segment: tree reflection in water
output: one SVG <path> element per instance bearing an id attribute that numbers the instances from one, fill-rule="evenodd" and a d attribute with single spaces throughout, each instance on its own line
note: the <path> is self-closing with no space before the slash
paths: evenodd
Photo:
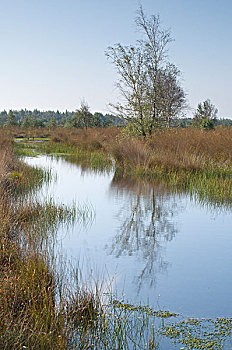
<path id="1" fill-rule="evenodd" d="M 110 254 L 114 254 L 116 257 L 125 256 L 130 256 L 135 255 L 142 263 L 142 269 L 136 278 L 136 282 L 139 292 L 144 282 L 149 282 L 151 287 L 155 285 L 157 273 L 166 271 L 169 264 L 163 257 L 166 243 L 172 241 L 177 232 L 176 224 L 173 217 L 181 210 L 177 206 L 176 200 L 174 195 L 165 191 L 159 186 L 153 186 L 147 183 L 135 182 L 130 182 L 113 178 L 111 185 L 111 190 L 114 194 L 120 196 L 125 204 L 118 214 L 118 219 L 120 223 L 119 229 L 112 242 L 111 247 L 107 247 Z"/>

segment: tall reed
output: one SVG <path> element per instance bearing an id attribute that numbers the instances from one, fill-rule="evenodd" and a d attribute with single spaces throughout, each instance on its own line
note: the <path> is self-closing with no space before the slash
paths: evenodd
<path id="1" fill-rule="evenodd" d="M 230 205 L 232 198 L 232 186 L 231 182 L 232 170 L 232 127 L 219 127 L 214 130 L 205 131 L 192 128 L 184 129 L 177 128 L 165 130 L 157 130 L 150 138 L 145 140 L 140 138 L 126 137 L 117 128 L 83 130 L 79 129 L 56 129 L 51 131 L 51 141 L 38 146 L 41 150 L 52 153 L 69 155 L 69 161 L 79 161 L 83 164 L 92 164 L 96 168 L 110 167 L 112 156 L 115 161 L 117 174 L 126 178 L 133 176 L 152 181 L 159 181 L 176 191 L 186 191 L 201 201 L 205 200 L 214 205 Z"/>
<path id="2" fill-rule="evenodd" d="M 29 195 L 36 188 L 49 178 L 37 169 L 33 170 L 16 159 L 12 152 L 12 143 L 6 138 L 6 153 L 3 146 L 0 150 L 0 158 L 4 166 L 1 179 L 0 188 L 1 199 L 0 206 L 0 297 L 1 302 L 0 311 L 0 349 L 94 349 L 130 349 L 132 344 L 134 349 L 141 348 L 150 336 L 148 320 L 144 316 L 142 320 L 131 312 L 127 315 L 125 311 L 121 311 L 115 304 L 104 304 L 101 289 L 80 283 L 64 266 L 64 262 L 58 267 L 54 247 L 56 230 L 59 224 L 71 223 L 76 219 L 85 218 L 85 213 L 75 208 L 68 208 L 62 205 L 57 206 L 51 201 L 42 204 Z M 127 331 L 132 331 L 134 326 L 135 332 L 128 338 Z M 150 348 L 155 349 L 155 342 Z"/>
<path id="3" fill-rule="evenodd" d="M 63 274 L 57 269 L 56 258 L 53 248 L 53 236 L 48 233 L 54 233 L 59 223 L 70 222 L 77 214 L 65 207 L 58 207 L 50 201 L 43 206 L 39 202 L 24 200 L 25 196 L 49 177 L 38 169 L 32 169 L 17 161 L 12 150 L 12 143 L 5 133 L 0 130 L 0 220 L 1 224 L 0 229 L 0 349 L 7 349 L 147 349 L 158 349 L 160 338 L 157 331 L 161 324 L 162 334 L 169 337 L 175 335 L 178 341 L 181 332 L 183 345 L 201 348 L 216 348 L 219 335 L 215 334 L 215 341 L 210 337 L 201 341 L 189 336 L 181 324 L 167 325 L 162 320 L 175 316 L 168 313 L 155 313 L 148 307 L 135 306 L 121 302 L 104 302 L 101 289 L 79 284 L 75 286 L 74 279 L 69 280 L 67 270 L 63 267 Z M 96 152 L 114 155 L 119 176 L 136 176 L 149 179 L 153 181 L 159 180 L 176 189 L 188 191 L 193 195 L 197 195 L 203 201 L 208 198 L 216 203 L 231 203 L 231 138 L 232 134 L 231 129 L 219 128 L 214 131 L 204 132 L 197 130 L 170 130 L 155 133 L 149 140 L 125 138 L 112 130 L 98 130 L 88 131 L 83 134 L 81 130 L 63 131 L 58 135 L 59 130 L 54 131 L 51 147 L 60 147 L 66 151 L 68 146 L 72 150 L 80 149 L 84 152 Z M 219 323 L 226 324 L 226 330 L 222 327 L 222 339 L 226 331 L 231 331 L 231 320 L 220 319 Z M 206 333 L 205 329 L 200 329 Z"/>

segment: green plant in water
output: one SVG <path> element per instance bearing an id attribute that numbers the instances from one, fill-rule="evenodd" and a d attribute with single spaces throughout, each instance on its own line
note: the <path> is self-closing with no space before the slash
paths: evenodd
<path id="1" fill-rule="evenodd" d="M 6 313 L 2 313 L 0 325 L 4 337 L 0 341 L 0 347 L 11 348 L 18 344 L 18 349 L 26 348 L 39 349 L 65 349 L 69 348 L 92 349 L 158 349 L 160 336 L 166 337 L 183 344 L 179 346 L 190 349 L 231 349 L 231 319 L 201 320 L 192 319 L 170 324 L 168 318 L 178 316 L 167 311 L 154 311 L 148 306 L 137 306 L 116 300 L 105 304 L 101 303 L 99 295 L 95 294 L 88 290 L 81 289 L 70 295 L 63 293 L 60 284 L 61 276 L 57 275 L 56 267 L 50 263 L 50 257 L 38 238 L 38 233 L 44 232 L 45 241 L 51 228 L 56 229 L 59 223 L 72 222 L 75 214 L 64 206 L 57 206 L 51 201 L 43 205 L 35 202 L 25 206 L 20 213 L 13 210 L 12 225 L 6 225 L 6 231 L 14 237 L 17 232 L 25 235 L 25 245 L 16 245 L 14 250 L 12 242 L 7 251 L 5 242 L 2 257 L 2 266 L 9 264 L 7 291 L 1 287 L 0 291 L 11 297 L 9 304 L 5 298 Z M 153 179 L 157 178 L 179 190 L 190 190 L 193 196 L 197 194 L 203 201 L 207 196 L 219 202 L 231 192 L 230 175 L 230 169 L 225 170 L 206 167 L 203 172 L 198 172 L 189 170 L 171 171 L 159 166 L 155 170 L 131 166 L 127 173 L 135 172 L 137 176 L 149 176 Z M 13 175 L 11 180 L 15 185 L 25 195 L 27 190 L 34 188 L 43 182 L 47 175 L 37 169 L 22 166 L 17 172 L 23 176 Z M 75 149 L 71 149 L 75 158 L 83 162 L 90 153 Z M 11 319 L 13 302 L 15 318 Z M 93 162 L 97 162 L 98 155 L 93 155 Z M 20 251 L 22 247 L 26 250 L 20 256 Z M 16 291 L 17 295 L 7 293 Z M 29 185 L 23 182 L 29 179 Z M 67 283 L 65 287 L 71 292 Z M 59 150 L 65 150 L 60 145 Z M 11 275 L 16 270 L 15 277 Z M 56 292 L 60 293 L 58 298 Z"/>
<path id="2" fill-rule="evenodd" d="M 68 162 L 79 164 L 83 167 L 89 168 L 96 171 L 108 171 L 112 170 L 112 157 L 106 153 L 105 153 L 100 149 L 92 149 L 87 147 L 85 148 L 62 143 L 52 142 L 37 144 L 36 147 L 37 151 L 43 152 L 50 155 L 57 156 L 61 156 L 65 158 Z"/>
<path id="3" fill-rule="evenodd" d="M 232 340 L 231 336 L 232 324 L 232 319 L 221 318 L 211 319 L 197 319 L 191 318 L 186 320 L 163 327 L 160 331 L 162 335 L 166 336 L 176 343 L 176 342 L 180 343 L 184 345 L 183 349 L 209 349 L 213 350 L 232 349 Z"/>

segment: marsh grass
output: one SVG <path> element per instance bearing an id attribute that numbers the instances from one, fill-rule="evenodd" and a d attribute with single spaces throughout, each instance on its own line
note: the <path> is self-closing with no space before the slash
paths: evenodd
<path id="1" fill-rule="evenodd" d="M 61 280 L 56 271 L 56 262 L 53 247 L 54 241 L 48 233 L 55 232 L 60 224 L 72 224 L 75 220 L 87 217 L 87 213 L 74 207 L 71 208 L 63 205 L 56 206 L 51 200 L 43 204 L 36 202 L 28 195 L 40 187 L 43 182 L 49 181 L 49 174 L 45 173 L 40 169 L 30 167 L 15 158 L 11 150 L 12 145 L 7 138 L 1 138 L 2 144 L 0 149 L 1 173 L 0 192 L 1 196 L 0 209 L 0 298 L 1 302 L 0 311 L 0 349 L 20 349 L 24 348 L 37 349 L 66 349 L 70 339 L 68 333 L 71 329 L 66 316 L 67 305 L 64 307 L 68 300 L 67 295 L 60 295 L 61 302 L 57 304 L 57 294 L 60 289 Z M 69 307 L 69 315 L 71 312 L 71 307 Z"/>
<path id="2" fill-rule="evenodd" d="M 0 223 L 0 349 L 7 349 L 158 349 L 163 336 L 167 337 L 189 349 L 227 349 L 231 340 L 231 319 L 201 320 L 192 319 L 188 321 L 169 323 L 174 314 L 153 310 L 148 306 L 138 306 L 112 299 L 107 302 L 103 296 L 105 291 L 100 288 L 93 288 L 79 281 L 65 269 L 57 269 L 57 258 L 54 252 L 54 238 L 58 225 L 72 222 L 79 214 L 71 208 L 56 205 L 53 201 L 42 204 L 33 200 L 29 202 L 29 193 L 35 192 L 45 181 L 49 181 L 51 174 L 25 165 L 15 158 L 12 149 L 12 143 L 5 133 L 0 130 Z M 118 138 L 118 133 L 95 131 L 90 135 L 74 131 L 51 135 L 54 139 L 45 146 L 50 151 L 55 148 L 55 152 L 68 154 L 67 150 L 78 153 L 76 149 L 83 151 L 80 160 L 93 152 L 112 154 L 115 158 L 118 175 L 123 177 L 132 176 L 161 181 L 179 191 L 188 191 L 203 201 L 208 198 L 214 203 L 231 203 L 231 129 L 217 129 L 213 132 L 206 133 L 196 130 L 179 130 L 156 134 L 149 140 Z"/>
<path id="3" fill-rule="evenodd" d="M 108 302 L 107 304 L 101 304 L 100 308 L 95 307 L 92 319 L 92 323 L 87 325 L 85 322 L 77 322 L 77 328 L 76 341 L 75 345 L 82 349 L 121 349 L 158 349 L 159 345 L 159 340 L 157 334 L 158 317 L 149 317 L 142 308 L 121 308 L 115 303 Z"/>
<path id="4" fill-rule="evenodd" d="M 121 176 L 125 178 L 134 176 L 138 178 L 152 182 L 157 182 L 162 183 L 164 187 L 178 193 L 188 193 L 191 197 L 205 205 L 208 205 L 216 207 L 231 207 L 232 199 L 232 189 L 231 174 L 229 170 L 228 173 L 220 170 L 211 172 L 210 174 L 208 169 L 197 171 L 180 170 L 178 171 L 173 170 L 169 171 L 157 167 L 156 171 L 149 169 L 145 169 L 142 167 L 138 167 L 135 169 L 127 168 Z"/>
<path id="5" fill-rule="evenodd" d="M 1 301 L 0 312 L 0 349 L 76 349 L 112 349 L 116 347 L 122 349 L 129 349 L 132 343 L 134 349 L 140 348 L 141 338 L 145 339 L 145 319 L 136 321 L 135 315 L 117 312 L 117 307 L 103 304 L 101 288 L 93 288 L 79 281 L 64 268 L 62 275 L 57 267 L 57 259 L 54 250 L 55 233 L 60 224 L 72 224 L 74 220 L 87 217 L 88 213 L 62 205 L 57 206 L 52 200 L 42 204 L 34 199 L 34 193 L 44 182 L 49 181 L 50 174 L 44 174 L 42 170 L 30 167 L 9 156 L 12 145 L 9 142 L 8 159 L 4 157 L 4 166 L 8 173 L 3 172 L 0 187 L 2 201 L 0 203 L 0 297 Z M 135 324 L 137 331 L 128 337 L 125 331 L 133 331 Z M 1 160 L 4 154 L 0 152 Z M 110 314 L 105 313 L 107 309 Z"/>
<path id="6" fill-rule="evenodd" d="M 93 170 L 100 171 L 108 171 L 112 170 L 112 157 L 105 153 L 101 150 L 91 149 L 85 149 L 72 145 L 60 143 L 46 142 L 48 143 L 37 145 L 37 148 L 40 152 L 55 156 L 62 156 L 67 160 L 72 163 L 79 164 L 83 167 L 87 167 Z"/>
<path id="7" fill-rule="evenodd" d="M 7 180 L 7 184 L 13 194 L 16 195 L 24 194 L 31 192 L 31 193 L 36 191 L 42 186 L 44 182 L 49 182 L 51 179 L 51 172 L 50 170 L 46 170 L 46 171 L 38 167 L 31 167 L 21 162 L 20 162 L 18 166 L 18 170 L 16 174 L 20 174 L 19 176 L 15 176 L 15 171 L 8 173 Z"/>
<path id="8" fill-rule="evenodd" d="M 186 192 L 201 202 L 207 202 L 213 205 L 219 206 L 224 205 L 231 206 L 232 198 L 232 128 L 219 128 L 214 131 L 210 132 L 193 129 L 182 130 L 176 129 L 163 132 L 157 132 L 149 140 L 133 139 L 134 138 L 126 139 L 122 138 L 111 145 L 111 152 L 116 160 L 116 171 L 119 177 L 127 178 L 136 177 L 146 181 L 159 182 L 175 191 L 180 192 Z"/>
<path id="9" fill-rule="evenodd" d="M 14 143 L 14 153 L 19 157 L 23 157 L 27 156 L 30 157 L 34 157 L 38 155 L 38 151 L 37 153 L 34 146 L 32 145 L 34 144 L 30 144 L 22 142 L 18 143 L 16 143 L 18 142 Z"/>
<path id="10" fill-rule="evenodd" d="M 116 173 L 124 178 L 130 177 L 136 177 L 143 180 L 161 182 L 168 187 L 177 192 L 186 192 L 201 202 L 207 202 L 214 206 L 230 206 L 232 199 L 232 186 L 231 182 L 232 172 L 232 127 L 218 127 L 214 130 L 205 131 L 192 128 L 180 129 L 157 130 L 151 137 L 145 140 L 140 138 L 124 137 L 120 129 L 114 128 L 84 130 L 80 129 L 64 129 L 59 128 L 48 130 L 50 141 L 37 145 L 38 149 L 46 153 L 65 156 L 68 161 L 78 163 L 85 167 L 89 166 L 96 170 L 112 169 L 112 156 L 115 161 Z"/>

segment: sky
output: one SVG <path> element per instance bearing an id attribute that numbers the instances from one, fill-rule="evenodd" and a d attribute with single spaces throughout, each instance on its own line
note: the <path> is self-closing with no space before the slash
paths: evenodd
<path id="1" fill-rule="evenodd" d="M 169 46 L 169 60 L 176 65 L 182 73 L 182 85 L 186 93 L 189 106 L 188 117 L 192 114 L 197 104 L 209 98 L 219 111 L 218 118 L 232 118 L 232 108 L 231 104 L 232 94 L 232 0 L 135 0 L 0 0 L 0 111 L 20 108 L 47 110 L 77 110 L 83 97 L 88 103 L 91 111 L 109 112 L 109 103 L 115 103 L 121 98 L 115 86 L 118 77 L 113 65 L 106 59 L 105 52 L 107 47 L 119 43 L 127 45 L 134 44 L 139 37 L 135 24 L 136 11 L 141 3 L 147 15 L 160 15 L 162 28 L 170 28 L 174 40 Z"/>

